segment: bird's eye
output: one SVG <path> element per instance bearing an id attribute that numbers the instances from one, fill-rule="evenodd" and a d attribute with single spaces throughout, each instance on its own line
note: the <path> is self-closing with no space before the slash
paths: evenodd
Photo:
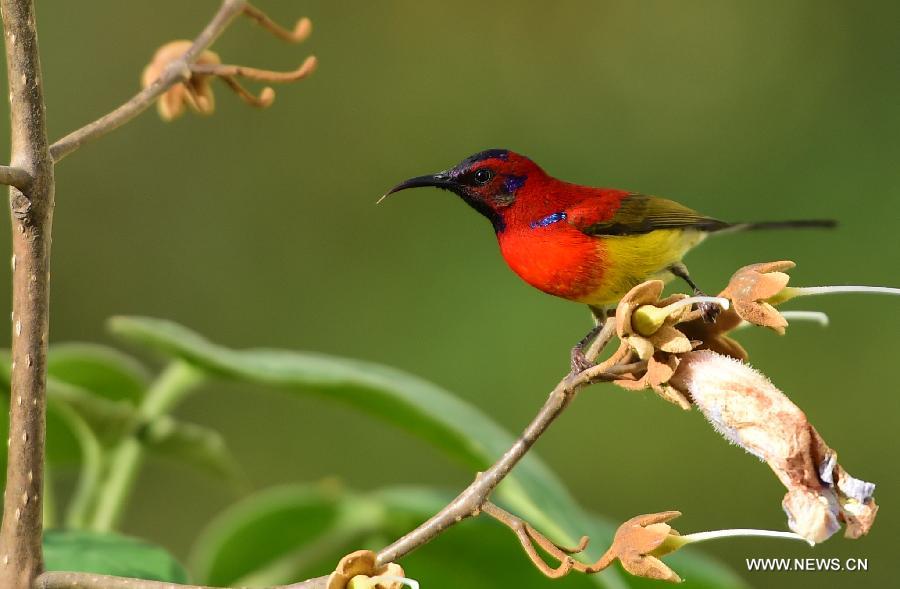
<path id="1" fill-rule="evenodd" d="M 473 178 L 477 184 L 482 185 L 486 184 L 494 177 L 494 173 L 491 169 L 487 168 L 482 168 L 477 170 L 474 174 Z"/>

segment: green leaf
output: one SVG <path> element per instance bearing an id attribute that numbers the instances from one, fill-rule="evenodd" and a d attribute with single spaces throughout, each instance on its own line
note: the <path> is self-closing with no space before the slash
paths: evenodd
<path id="1" fill-rule="evenodd" d="M 187 583 L 187 575 L 184 569 L 166 550 L 138 539 L 112 534 L 103 534 L 80 531 L 49 531 L 44 534 L 44 556 L 46 569 L 53 571 L 71 571 L 113 575 L 177 583 Z"/>
<path id="2" fill-rule="evenodd" d="M 61 382 L 67 383 L 109 399 L 138 401 L 141 397 L 149 381 L 149 376 L 145 368 L 135 359 L 113 348 L 89 343 L 63 343 L 50 346 L 48 357 L 48 375 Z"/>
<path id="3" fill-rule="evenodd" d="M 191 558 L 192 569 L 203 582 L 217 586 L 244 585 L 249 583 L 237 581 L 276 562 L 282 557 L 305 545 L 318 541 L 338 524 L 340 514 L 339 493 L 334 487 L 320 486 L 294 485 L 271 489 L 255 495 L 236 504 L 215 518 L 198 539 Z"/>
<path id="4" fill-rule="evenodd" d="M 118 335 L 185 360 L 222 377 L 274 386 L 295 394 L 320 393 L 326 398 L 345 402 L 396 425 L 428 441 L 476 471 L 485 470 L 514 443 L 515 438 L 474 407 L 435 385 L 405 372 L 377 364 L 314 353 L 273 350 L 233 350 L 214 344 L 193 331 L 169 321 L 136 317 L 118 317 L 111 320 L 110 328 Z M 527 455 L 498 488 L 494 497 L 512 511 L 559 543 L 573 545 L 583 533 L 594 540 L 587 552 L 587 558 L 596 559 L 612 537 L 614 526 L 604 520 L 588 517 L 552 472 L 532 452 Z M 610 587 L 625 586 L 621 572 L 611 570 L 592 577 L 595 582 Z"/>
<path id="5" fill-rule="evenodd" d="M 192 466 L 220 478 L 235 481 L 239 478 L 239 469 L 236 461 L 230 452 L 223 437 L 219 432 L 204 426 L 178 421 L 166 415 L 156 419 L 141 431 L 139 438 L 150 453 L 167 458 Z"/>
<path id="6" fill-rule="evenodd" d="M 63 404 L 75 411 L 91 428 L 97 435 L 99 440 L 106 445 L 114 443 L 130 432 L 140 419 L 135 407 L 130 402 L 112 400 L 96 395 L 78 386 L 59 381 L 54 378 L 48 377 L 47 382 L 47 397 L 51 408 Z"/>

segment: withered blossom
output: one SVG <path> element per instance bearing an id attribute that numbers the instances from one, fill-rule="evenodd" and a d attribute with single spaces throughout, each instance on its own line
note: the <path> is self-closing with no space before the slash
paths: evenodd
<path id="1" fill-rule="evenodd" d="M 679 358 L 673 354 L 656 353 L 648 359 L 646 368 L 642 375 L 628 374 L 626 378 L 621 378 L 611 382 L 616 385 L 627 390 L 638 391 L 650 388 L 662 398 L 688 411 L 691 407 L 691 403 L 680 391 L 668 384 L 678 366 Z"/>
<path id="2" fill-rule="evenodd" d="M 681 582 L 680 576 L 657 557 L 661 555 L 655 552 L 672 537 L 680 534 L 665 522 L 667 522 L 681 515 L 677 510 L 636 516 L 621 524 L 616 532 L 611 546 L 594 565 L 576 565 L 575 569 L 587 573 L 597 572 L 609 566 L 614 560 L 618 560 L 626 571 L 635 576 L 672 582 Z M 663 549 L 664 554 L 672 551 Z"/>
<path id="3" fill-rule="evenodd" d="M 613 381 L 617 386 L 634 391 L 650 388 L 662 398 L 687 410 L 691 405 L 687 398 L 677 390 L 667 384 L 678 365 L 678 355 L 692 350 L 692 342 L 674 326 L 691 308 L 686 295 L 674 295 L 663 300 L 659 300 L 664 284 L 658 280 L 651 280 L 636 286 L 623 297 L 616 309 L 616 330 L 623 346 L 613 355 L 622 359 L 630 349 L 642 360 L 646 361 L 646 368 L 633 373 L 624 374 L 622 378 Z"/>
<path id="4" fill-rule="evenodd" d="M 182 115 L 188 107 L 199 114 L 208 115 L 214 113 L 215 103 L 210 81 L 210 76 L 192 72 L 187 82 L 175 84 L 164 92 L 157 100 L 157 106 L 160 117 L 166 121 L 170 121 Z M 165 44 L 156 51 L 150 63 L 143 71 L 141 80 L 143 88 L 147 88 L 160 78 L 169 64 L 184 55 L 193 44 L 189 40 L 176 40 Z M 207 49 L 202 52 L 195 63 L 205 65 L 219 65 L 221 61 L 217 53 Z"/>
<path id="5" fill-rule="evenodd" d="M 369 550 L 358 550 L 345 556 L 340 560 L 336 569 L 328 578 L 326 584 L 326 589 L 401 589 L 404 584 L 417 585 L 404 577 L 404 572 L 401 566 L 395 563 L 390 563 L 380 566 L 376 565 L 377 555 Z"/>
<path id="6" fill-rule="evenodd" d="M 685 306 L 679 307 L 666 315 L 661 324 L 652 331 L 646 330 L 640 334 L 633 322 L 633 315 L 640 307 L 647 306 L 662 308 L 685 297 L 681 295 L 674 295 L 664 300 L 659 299 L 665 284 L 659 280 L 650 280 L 634 287 L 622 298 L 616 309 L 616 332 L 621 341 L 633 349 L 641 360 L 649 360 L 656 351 L 668 353 L 683 353 L 692 350 L 690 340 L 673 327 L 689 309 Z"/>
<path id="7" fill-rule="evenodd" d="M 731 300 L 734 310 L 741 319 L 753 324 L 768 327 L 783 335 L 788 323 L 769 301 L 782 292 L 788 283 L 790 276 L 784 272 L 796 266 L 789 260 L 748 265 L 738 270 L 731 278 L 728 285 L 719 295 Z"/>
<path id="8" fill-rule="evenodd" d="M 788 490 L 782 504 L 787 515 L 789 528 L 811 542 L 819 543 L 833 535 L 844 522 L 846 537 L 856 538 L 868 532 L 874 520 L 878 508 L 873 499 L 874 485 L 849 476 L 837 462 L 837 456 L 808 421 L 804 413 L 764 376 L 743 362 L 706 350 L 682 354 L 681 363 L 669 383 L 690 397 L 714 427 L 727 439 L 768 463 L 776 475 Z"/>

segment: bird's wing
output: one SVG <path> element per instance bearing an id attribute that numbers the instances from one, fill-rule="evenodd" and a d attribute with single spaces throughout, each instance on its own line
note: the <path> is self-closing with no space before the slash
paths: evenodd
<path id="1" fill-rule="evenodd" d="M 592 197 L 572 207 L 567 212 L 568 221 L 587 235 L 626 235 L 647 233 L 659 229 L 691 228 L 708 231 L 713 231 L 726 228 L 729 224 L 711 217 L 705 216 L 675 201 L 646 195 L 629 193 L 622 196 L 617 207 L 611 207 L 609 198 L 598 197 L 596 203 Z"/>

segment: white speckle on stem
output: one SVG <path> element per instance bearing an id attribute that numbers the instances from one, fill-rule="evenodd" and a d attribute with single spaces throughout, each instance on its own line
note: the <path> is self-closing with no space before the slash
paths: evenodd
<path id="1" fill-rule="evenodd" d="M 17 262 L 17 258 L 15 254 L 14 253 L 11 257 L 11 267 L 12 271 L 15 271 L 16 269 Z"/>
<path id="2" fill-rule="evenodd" d="M 22 327 L 21 326 L 21 322 L 18 320 L 16 320 L 15 325 L 15 332 L 16 336 L 20 336 L 21 334 Z"/>

